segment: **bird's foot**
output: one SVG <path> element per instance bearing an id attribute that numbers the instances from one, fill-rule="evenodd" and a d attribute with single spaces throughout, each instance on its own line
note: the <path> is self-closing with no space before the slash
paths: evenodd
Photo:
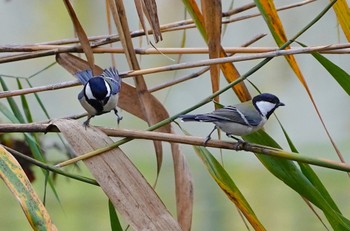
<path id="1" fill-rule="evenodd" d="M 204 142 L 204 146 L 207 146 L 208 141 L 212 138 L 210 137 L 212 136 L 208 135 L 205 140 Z"/>
<path id="2" fill-rule="evenodd" d="M 83 123 L 84 128 L 85 126 L 85 131 L 87 128 L 88 126 L 89 128 L 90 119 L 94 116 L 88 116 L 87 120 L 84 122 Z"/>
<path id="3" fill-rule="evenodd" d="M 234 146 L 234 148 L 236 151 L 243 150 L 245 146 L 247 143 L 247 142 L 232 135 L 228 135 L 227 133 L 227 136 L 236 140 L 237 142 Z"/>
<path id="4" fill-rule="evenodd" d="M 119 126 L 120 121 L 124 118 L 121 116 L 119 116 L 118 111 L 117 109 L 114 109 L 114 112 L 117 117 L 117 123 Z"/>
<path id="5" fill-rule="evenodd" d="M 87 121 L 83 122 L 83 125 L 86 131 L 87 127 L 89 127 L 89 120 L 85 120 Z"/>

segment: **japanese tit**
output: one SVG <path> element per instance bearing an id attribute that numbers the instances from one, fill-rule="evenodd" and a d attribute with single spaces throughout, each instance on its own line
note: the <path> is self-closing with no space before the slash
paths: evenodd
<path id="1" fill-rule="evenodd" d="M 285 104 L 281 102 L 275 95 L 267 93 L 263 93 L 254 97 L 252 100 L 245 102 L 232 106 L 227 106 L 216 110 L 210 113 L 203 114 L 189 115 L 182 115 L 178 117 L 185 121 L 210 122 L 215 124 L 215 128 L 211 131 L 206 140 L 205 143 L 210 140 L 211 134 L 218 128 L 225 132 L 227 136 L 231 137 L 241 142 L 241 140 L 233 136 L 242 136 L 250 134 L 262 128 L 272 113 L 280 106 L 284 106 Z"/>
<path id="2" fill-rule="evenodd" d="M 78 72 L 75 75 L 78 79 L 84 86 L 82 90 L 78 95 L 78 99 L 83 107 L 88 113 L 88 119 L 84 122 L 84 126 L 89 126 L 90 119 L 95 116 L 107 113 L 113 110 L 117 117 L 118 124 L 122 118 L 118 114 L 117 106 L 118 98 L 121 86 L 121 79 L 119 75 L 117 70 L 113 67 L 105 69 L 101 75 L 94 77 L 91 70 L 86 70 Z"/>

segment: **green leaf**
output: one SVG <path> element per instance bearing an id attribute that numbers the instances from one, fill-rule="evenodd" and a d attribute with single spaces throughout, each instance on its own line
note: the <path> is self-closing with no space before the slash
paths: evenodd
<path id="1" fill-rule="evenodd" d="M 333 77 L 344 90 L 349 96 L 350 94 L 350 75 L 345 71 L 341 68 L 326 58 L 320 54 L 318 53 L 312 53 L 312 54 L 319 62 Z"/>
<path id="2" fill-rule="evenodd" d="M 123 231 L 123 229 L 120 223 L 118 216 L 114 207 L 114 206 L 110 200 L 108 202 L 109 208 L 110 222 L 111 226 L 111 230 L 114 231 Z"/>
<path id="3" fill-rule="evenodd" d="M 338 207 L 332 198 L 328 191 L 319 178 L 312 168 L 307 164 L 298 162 L 300 168 L 302 172 L 308 179 L 317 189 L 323 196 L 334 210 L 340 213 L 341 213 Z M 284 128 L 280 122 L 280 125 L 284 134 L 289 145 L 289 146 L 293 152 L 298 153 L 298 151 Z"/>
<path id="4" fill-rule="evenodd" d="M 201 159 L 204 164 L 207 168 L 210 174 L 230 200 L 235 204 L 255 229 L 256 230 L 265 230 L 264 226 L 262 225 L 247 201 L 234 182 L 229 175 L 222 166 L 215 158 L 207 149 L 203 147 L 193 146 L 197 154 Z"/>
<path id="5" fill-rule="evenodd" d="M 327 218 L 334 230 L 350 230 L 350 221 L 346 218 L 338 211 L 332 207 L 324 196 L 310 181 L 303 173 L 292 161 L 279 158 L 271 156 L 263 155 L 256 153 L 256 155 L 266 168 L 274 175 L 290 187 L 295 191 L 321 209 Z M 250 135 L 243 137 L 248 142 L 264 145 L 276 148 L 281 148 L 268 134 L 261 130 Z"/>
<path id="6" fill-rule="evenodd" d="M 21 98 L 22 106 L 24 113 L 28 122 L 31 123 L 33 122 L 32 116 L 30 110 L 28 103 L 26 99 L 25 95 L 21 95 L 20 98 Z M 17 79 L 17 84 L 19 89 L 23 89 L 22 85 L 19 79 L 17 77 L 16 81 Z"/>
<path id="7" fill-rule="evenodd" d="M 0 104 L 1 111 L 6 113 L 3 115 L 8 116 L 8 118 L 14 123 L 25 123 L 25 120 L 17 104 L 13 98 L 11 97 L 7 97 L 7 100 L 12 110 L 11 114 L 8 109 L 7 111 L 4 106 L 5 105 Z M 35 159 L 45 163 L 46 161 L 42 152 L 39 145 L 40 143 L 39 139 L 31 134 L 27 133 L 24 133 L 25 140 L 29 147 Z M 29 106 L 24 96 L 21 96 L 23 107 L 28 119 L 32 121 L 32 117 L 30 112 L 29 110 Z M 57 200 L 60 202 L 60 200 L 57 192 L 55 188 L 53 183 L 52 178 L 49 178 L 48 182 Z M 0 77 L 0 82 L 2 86 L 5 91 L 8 91 L 9 89 L 6 84 L 2 77 Z M 47 170 L 42 169 L 43 172 L 45 175 Z M 21 87 L 21 85 L 18 81 L 19 86 Z"/>
<path id="8" fill-rule="evenodd" d="M 25 123 L 25 120 L 16 103 L 12 97 L 7 97 L 7 100 L 13 113 L 17 119 L 20 123 Z M 9 91 L 9 89 L 6 84 L 2 77 L 0 77 L 0 82 L 4 91 Z"/>

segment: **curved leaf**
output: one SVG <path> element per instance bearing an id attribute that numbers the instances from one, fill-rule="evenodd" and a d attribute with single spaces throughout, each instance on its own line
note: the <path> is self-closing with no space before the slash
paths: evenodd
<path id="1" fill-rule="evenodd" d="M 255 154 L 265 167 L 274 175 L 302 196 L 311 202 L 323 211 L 329 222 L 334 230 L 350 230 L 350 221 L 341 214 L 338 210 L 333 208 L 319 189 L 314 186 L 310 181 L 303 173 L 292 161 L 274 157 L 270 156 L 261 155 L 257 153 Z M 250 135 L 244 137 L 244 141 L 245 140 L 249 142 L 268 146 L 276 148 L 281 148 L 268 134 L 261 130 Z"/>
<path id="2" fill-rule="evenodd" d="M 332 76 L 338 83 L 349 96 L 350 94 L 350 75 L 345 71 L 337 65 L 329 60 L 324 56 L 318 53 L 312 53 L 313 57 L 315 57 L 319 62 Z"/>
<path id="3" fill-rule="evenodd" d="M 245 198 L 229 175 L 222 166 L 205 147 L 193 146 L 193 147 L 197 154 L 201 159 L 204 164 L 207 168 L 210 174 L 219 186 L 228 197 L 237 207 L 243 214 L 250 223 L 254 228 L 256 230 L 265 230 L 264 226 L 260 222 L 254 212 Z"/>
<path id="4" fill-rule="evenodd" d="M 4 149 L 5 148 L 0 144 L 0 176 L 16 198 L 19 202 L 29 222 L 34 230 L 38 230 L 43 231 L 50 230 L 54 231 L 57 230 L 53 224 L 47 211 L 32 187 L 26 175 L 21 167 L 14 157 Z"/>
<path id="5" fill-rule="evenodd" d="M 134 230 L 181 230 L 179 224 L 171 215 L 158 196 L 142 175 L 120 148 L 113 149 L 102 154 L 83 161 L 113 204 L 114 206 L 131 226 Z M 58 120 L 53 123 L 63 134 L 77 155 L 83 154 L 99 148 L 106 146 L 114 142 L 108 136 L 98 129 L 91 127 L 84 128 L 79 122 L 72 120 Z"/>

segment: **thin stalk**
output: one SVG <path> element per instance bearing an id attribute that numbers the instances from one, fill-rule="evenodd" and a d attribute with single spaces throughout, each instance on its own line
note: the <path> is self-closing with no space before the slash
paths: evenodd
<path id="1" fill-rule="evenodd" d="M 144 75 L 177 70 L 199 67 L 207 66 L 215 64 L 219 64 L 229 62 L 238 62 L 259 59 L 266 58 L 271 59 L 280 56 L 300 54 L 318 52 L 329 52 L 338 49 L 350 48 L 350 43 L 347 44 L 329 45 L 301 48 L 297 48 L 285 50 L 276 50 L 268 52 L 258 54 L 250 55 L 244 55 L 232 57 L 219 58 L 213 59 L 208 59 L 192 62 L 183 63 L 175 64 L 164 66 L 145 69 L 134 71 L 121 72 L 120 75 L 122 78 L 126 78 L 133 77 L 139 75 Z M 0 98 L 4 98 L 8 97 L 51 90 L 55 90 L 80 85 L 78 80 L 71 81 L 43 86 L 36 87 L 18 90 L 6 91 L 0 92 Z M 193 76 L 189 76 L 188 78 L 193 78 Z M 177 83 L 184 82 L 182 81 L 178 81 Z M 349 49 L 345 52 L 349 53 Z M 5 74 L 1 76 L 6 77 Z"/>
<path id="2" fill-rule="evenodd" d="M 174 48 L 169 47 L 165 48 L 135 48 L 134 51 L 136 54 L 143 55 L 151 55 L 174 54 L 208 54 L 209 52 L 208 47 L 186 48 Z M 338 54 L 345 54 L 349 53 L 349 49 L 345 49 L 350 47 L 349 43 L 342 44 L 338 44 L 318 46 L 299 48 L 301 47 L 291 47 L 287 52 L 298 53 L 309 53 L 317 51 L 321 53 Z M 0 52 L 25 52 L 29 49 L 32 51 L 46 51 L 50 49 L 55 49 L 59 53 L 65 53 L 66 48 L 58 45 L 56 46 L 47 46 L 36 45 L 32 46 L 17 46 L 14 48 L 4 47 L 0 47 Z M 264 53 L 278 50 L 278 47 L 246 47 L 241 46 L 237 47 L 225 47 L 224 50 L 227 53 L 243 54 L 252 53 Z M 105 53 L 109 53 L 124 54 L 125 52 L 123 48 L 99 47 L 91 49 L 95 54 Z M 78 50 L 77 53 L 83 53 L 83 50 Z"/>
<path id="3" fill-rule="evenodd" d="M 343 171 L 350 172 L 350 165 L 322 158 L 314 158 L 303 154 L 290 152 L 279 149 L 261 145 L 246 143 L 242 145 L 236 142 L 230 142 L 219 140 L 210 140 L 204 145 L 205 138 L 190 136 L 150 131 L 143 131 L 124 129 L 110 129 L 112 128 L 97 127 L 102 131 L 109 136 L 114 137 L 128 137 L 125 139 L 137 139 L 154 140 L 175 143 L 180 143 L 190 145 L 201 146 L 238 151 L 244 151 L 278 157 L 281 158 L 300 162 L 328 168 Z M 0 124 L 0 132 L 32 132 L 60 132 L 57 128 L 48 124 Z M 70 177 L 78 178 L 77 176 L 69 174 L 22 154 L 18 156 L 23 158 L 38 166 L 51 171 L 57 170 L 60 172 L 54 171 L 55 172 Z"/>
<path id="4" fill-rule="evenodd" d="M 40 51 L 36 51 L 29 53 L 21 53 L 19 54 L 0 57 L 0 63 L 4 63 L 36 58 L 54 55 L 58 53 L 73 52 L 82 52 L 81 45 L 77 44 L 76 45 L 61 47 L 61 49 L 54 48 L 49 50 Z M 167 24 L 160 27 L 162 33 L 192 28 L 196 27 L 192 20 L 184 20 L 178 22 Z M 120 41 L 119 36 L 115 35 L 107 35 L 105 36 L 96 36 L 88 38 L 91 43 L 91 47 L 97 47 L 103 45 L 109 44 Z M 76 43 L 80 41 L 77 39 L 65 39 L 63 40 L 41 43 L 37 43 L 34 45 L 54 45 L 61 44 Z M 223 20 L 222 23 L 226 24 L 250 18 L 259 16 L 261 14 L 259 13 L 228 20 Z M 276 11 L 288 9 L 310 3 L 311 1 L 304 1 L 299 3 L 298 3 L 279 8 Z M 131 32 L 131 37 L 145 36 L 145 31 L 140 30 L 138 31 Z M 147 32 L 149 34 L 153 34 L 152 29 Z M 14 48 L 15 46 L 11 46 Z"/>
<path id="5" fill-rule="evenodd" d="M 68 173 L 37 160 L 26 155 L 13 149 L 6 146 L 3 146 L 5 149 L 13 155 L 19 158 L 26 160 L 28 162 L 41 168 L 58 174 L 83 182 L 91 184 L 96 186 L 100 186 L 99 185 L 95 180 L 89 178 Z"/>

